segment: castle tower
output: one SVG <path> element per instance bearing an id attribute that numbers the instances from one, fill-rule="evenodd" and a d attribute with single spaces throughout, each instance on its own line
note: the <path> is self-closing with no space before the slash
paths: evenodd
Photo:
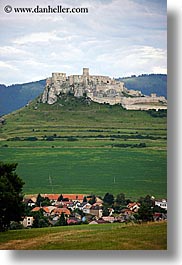
<path id="1" fill-rule="evenodd" d="M 83 76 L 85 76 L 89 77 L 89 68 L 83 68 Z"/>
<path id="2" fill-rule="evenodd" d="M 83 83 L 86 87 L 88 85 L 89 79 L 89 68 L 83 68 Z"/>

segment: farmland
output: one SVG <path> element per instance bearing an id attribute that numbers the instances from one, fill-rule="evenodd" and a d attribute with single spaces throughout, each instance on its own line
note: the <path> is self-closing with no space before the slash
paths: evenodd
<path id="1" fill-rule="evenodd" d="M 29 106 L 5 116 L 6 122 L 0 129 L 0 160 L 7 162 L 18 162 L 18 174 L 25 180 L 24 193 L 94 193 L 100 195 L 110 192 L 116 195 L 117 193 L 124 192 L 127 197 L 135 198 L 149 194 L 159 197 L 166 197 L 167 182 L 166 163 L 167 165 L 166 148 L 166 117 L 153 117 L 148 113 L 144 111 L 127 111 L 118 106 L 101 105 L 93 102 L 88 105 L 82 100 L 71 98 L 66 98 L 51 106 L 40 103 L 36 100 L 29 104 Z M 139 146 L 145 142 L 145 147 Z"/>
<path id="2" fill-rule="evenodd" d="M 61 227 L 32 229 L 28 230 L 7 231 L 2 234 L 0 238 L 0 249 L 16 249 L 21 250 L 25 249 L 30 250 L 76 250 L 167 250 L 167 225 L 164 221 L 159 223 L 151 223 L 139 225 L 125 224 L 110 224 L 88 225 L 82 225 Z"/>

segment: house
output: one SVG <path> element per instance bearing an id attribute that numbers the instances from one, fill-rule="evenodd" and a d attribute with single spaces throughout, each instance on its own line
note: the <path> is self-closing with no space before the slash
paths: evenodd
<path id="1" fill-rule="evenodd" d="M 24 203 L 28 206 L 31 207 L 35 206 L 36 201 L 35 201 L 30 198 L 31 199 L 24 199 Z"/>
<path id="2" fill-rule="evenodd" d="M 103 203 L 101 202 L 97 202 L 93 204 L 93 206 L 97 206 L 102 207 L 103 205 Z"/>
<path id="3" fill-rule="evenodd" d="M 34 218 L 31 216 L 27 216 L 23 219 L 22 224 L 25 228 L 30 227 L 33 225 Z"/>
<path id="4" fill-rule="evenodd" d="M 103 204 L 103 200 L 97 196 L 96 197 L 96 203 L 101 204 Z"/>
<path id="5" fill-rule="evenodd" d="M 103 211 L 101 207 L 99 206 L 92 206 L 90 209 L 90 214 L 91 214 L 97 217 L 98 219 L 102 217 L 103 213 Z"/>
<path id="6" fill-rule="evenodd" d="M 46 206 L 46 209 L 49 211 L 50 215 L 52 211 L 58 207 L 55 206 Z M 44 207 L 43 206 L 43 208 L 44 208 Z"/>
<path id="7" fill-rule="evenodd" d="M 69 217 L 71 218 L 67 219 L 67 224 L 70 225 L 78 224 L 82 221 L 81 220 L 74 217 Z"/>
<path id="8" fill-rule="evenodd" d="M 165 199 L 161 199 L 163 200 L 155 200 L 155 206 L 158 206 L 166 210 L 167 210 L 167 200 Z"/>
<path id="9" fill-rule="evenodd" d="M 40 207 L 36 207 L 32 209 L 32 212 L 37 212 L 42 208 Z"/>
<path id="10" fill-rule="evenodd" d="M 35 206 L 37 199 L 37 195 L 25 195 L 23 201 L 26 205 L 31 207 Z"/>
<path id="11" fill-rule="evenodd" d="M 167 220 L 167 215 L 163 213 L 161 213 L 155 212 L 153 215 L 153 219 L 154 221 L 158 221 Z"/>
<path id="12" fill-rule="evenodd" d="M 53 226 L 58 222 L 59 218 L 58 216 L 54 216 L 52 219 L 49 219 L 49 223 Z"/>
<path id="13" fill-rule="evenodd" d="M 132 202 L 128 204 L 127 207 L 128 208 L 132 211 L 134 212 L 138 212 L 138 210 L 140 207 L 140 203 L 136 202 Z"/>
<path id="14" fill-rule="evenodd" d="M 52 216 L 61 216 L 62 213 L 66 214 L 64 215 L 68 217 L 71 215 L 69 214 L 71 214 L 69 209 L 65 208 L 55 208 L 51 213 Z"/>
<path id="15" fill-rule="evenodd" d="M 54 205 L 57 207 L 61 206 L 65 208 L 69 208 L 68 207 L 70 208 L 71 207 L 73 203 L 69 201 L 56 201 L 58 202 Z"/>
<path id="16" fill-rule="evenodd" d="M 107 222 L 113 223 L 115 219 L 115 218 L 111 216 L 103 216 L 102 219 Z"/>
<path id="17" fill-rule="evenodd" d="M 48 217 L 49 215 L 50 217 L 50 211 L 48 207 L 44 206 L 43 208 L 42 206 L 44 216 Z"/>
<path id="18" fill-rule="evenodd" d="M 32 209 L 32 212 L 38 212 L 42 210 L 43 211 L 43 215 L 46 217 L 50 216 L 50 209 L 48 207 L 44 206 L 45 207 L 36 207 Z"/>
<path id="19" fill-rule="evenodd" d="M 114 212 L 114 209 L 112 208 L 108 208 L 109 213 L 109 217 L 110 215 L 111 217 Z"/>
<path id="20" fill-rule="evenodd" d="M 78 202 L 82 203 L 84 198 L 86 195 L 82 194 L 62 194 L 63 198 L 69 198 L 67 199 L 71 202 L 75 202 L 78 201 Z"/>
<path id="21" fill-rule="evenodd" d="M 55 205 L 57 202 L 60 195 L 61 194 L 41 194 L 42 197 L 47 198 L 49 199 L 52 205 Z"/>
<path id="22" fill-rule="evenodd" d="M 89 214 L 90 212 L 90 208 L 93 206 L 89 203 L 85 202 L 81 203 L 78 202 L 75 204 L 76 208 L 77 209 L 78 209 L 84 212 L 84 213 Z"/>

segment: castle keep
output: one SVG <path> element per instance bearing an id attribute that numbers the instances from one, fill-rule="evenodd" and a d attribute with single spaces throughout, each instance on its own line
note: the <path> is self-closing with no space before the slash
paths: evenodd
<path id="1" fill-rule="evenodd" d="M 121 104 L 124 108 L 129 109 L 137 110 L 160 109 L 167 109 L 167 100 L 163 97 L 159 97 L 155 94 L 151 94 L 151 96 L 146 96 L 141 93 L 141 91 L 135 90 L 129 90 L 125 87 L 123 82 L 113 79 L 108 76 L 89 75 L 89 68 L 83 68 L 83 75 L 74 75 L 66 76 L 66 73 L 52 73 L 52 77 L 46 80 L 46 86 L 42 96 L 42 103 L 54 104 L 63 94 L 71 93 L 76 97 L 86 97 L 95 102 L 102 103 L 107 103 L 111 105 L 117 104 Z"/>

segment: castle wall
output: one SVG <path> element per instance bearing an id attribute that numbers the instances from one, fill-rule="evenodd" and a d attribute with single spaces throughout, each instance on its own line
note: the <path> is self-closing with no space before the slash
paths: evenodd
<path id="1" fill-rule="evenodd" d="M 70 84 L 79 83 L 83 83 L 83 76 L 81 75 L 72 75 L 68 77 L 68 78 Z"/>
<path id="2" fill-rule="evenodd" d="M 165 103 L 167 103 L 167 99 L 166 101 L 165 97 L 154 97 L 146 96 L 144 97 L 128 98 L 126 97 L 122 98 L 122 103 L 126 105 L 130 105 L 144 103 L 159 103 L 157 102 L 161 101 Z"/>
<path id="3" fill-rule="evenodd" d="M 110 77 L 106 76 L 100 76 L 92 75 L 90 76 L 89 77 L 89 81 L 91 81 L 95 84 L 111 84 L 112 83 L 112 79 Z"/>
<path id="4" fill-rule="evenodd" d="M 66 73 L 52 73 L 52 82 L 55 83 L 61 83 L 66 81 Z"/>
<path id="5" fill-rule="evenodd" d="M 74 97 L 82 97 L 86 94 L 91 100 L 102 104 L 107 103 L 111 105 L 120 104 L 125 108 L 129 110 L 134 110 L 163 109 L 167 109 L 167 100 L 163 97 L 159 97 L 154 93 L 149 96 L 143 96 L 141 92 L 142 91 L 130 90 L 124 87 L 124 82 L 120 82 L 110 78 L 109 76 L 89 75 L 89 68 L 83 68 L 83 75 L 71 75 L 66 78 L 66 73 L 52 73 L 52 77 L 46 80 L 46 86 L 42 96 L 42 103 L 54 104 L 57 100 L 61 93 L 65 94 L 71 91 L 74 92 Z"/>
<path id="6" fill-rule="evenodd" d="M 102 91 L 115 90 L 118 94 L 118 92 L 122 92 L 124 88 L 124 83 L 120 83 L 122 84 L 108 84 L 96 85 L 96 91 Z"/>
<path id="7" fill-rule="evenodd" d="M 167 106 L 152 105 L 148 104 L 147 105 L 143 104 L 134 105 L 134 104 L 132 105 L 122 105 L 124 109 L 125 108 L 127 110 L 149 110 L 153 109 L 157 111 L 160 110 L 167 110 Z"/>

